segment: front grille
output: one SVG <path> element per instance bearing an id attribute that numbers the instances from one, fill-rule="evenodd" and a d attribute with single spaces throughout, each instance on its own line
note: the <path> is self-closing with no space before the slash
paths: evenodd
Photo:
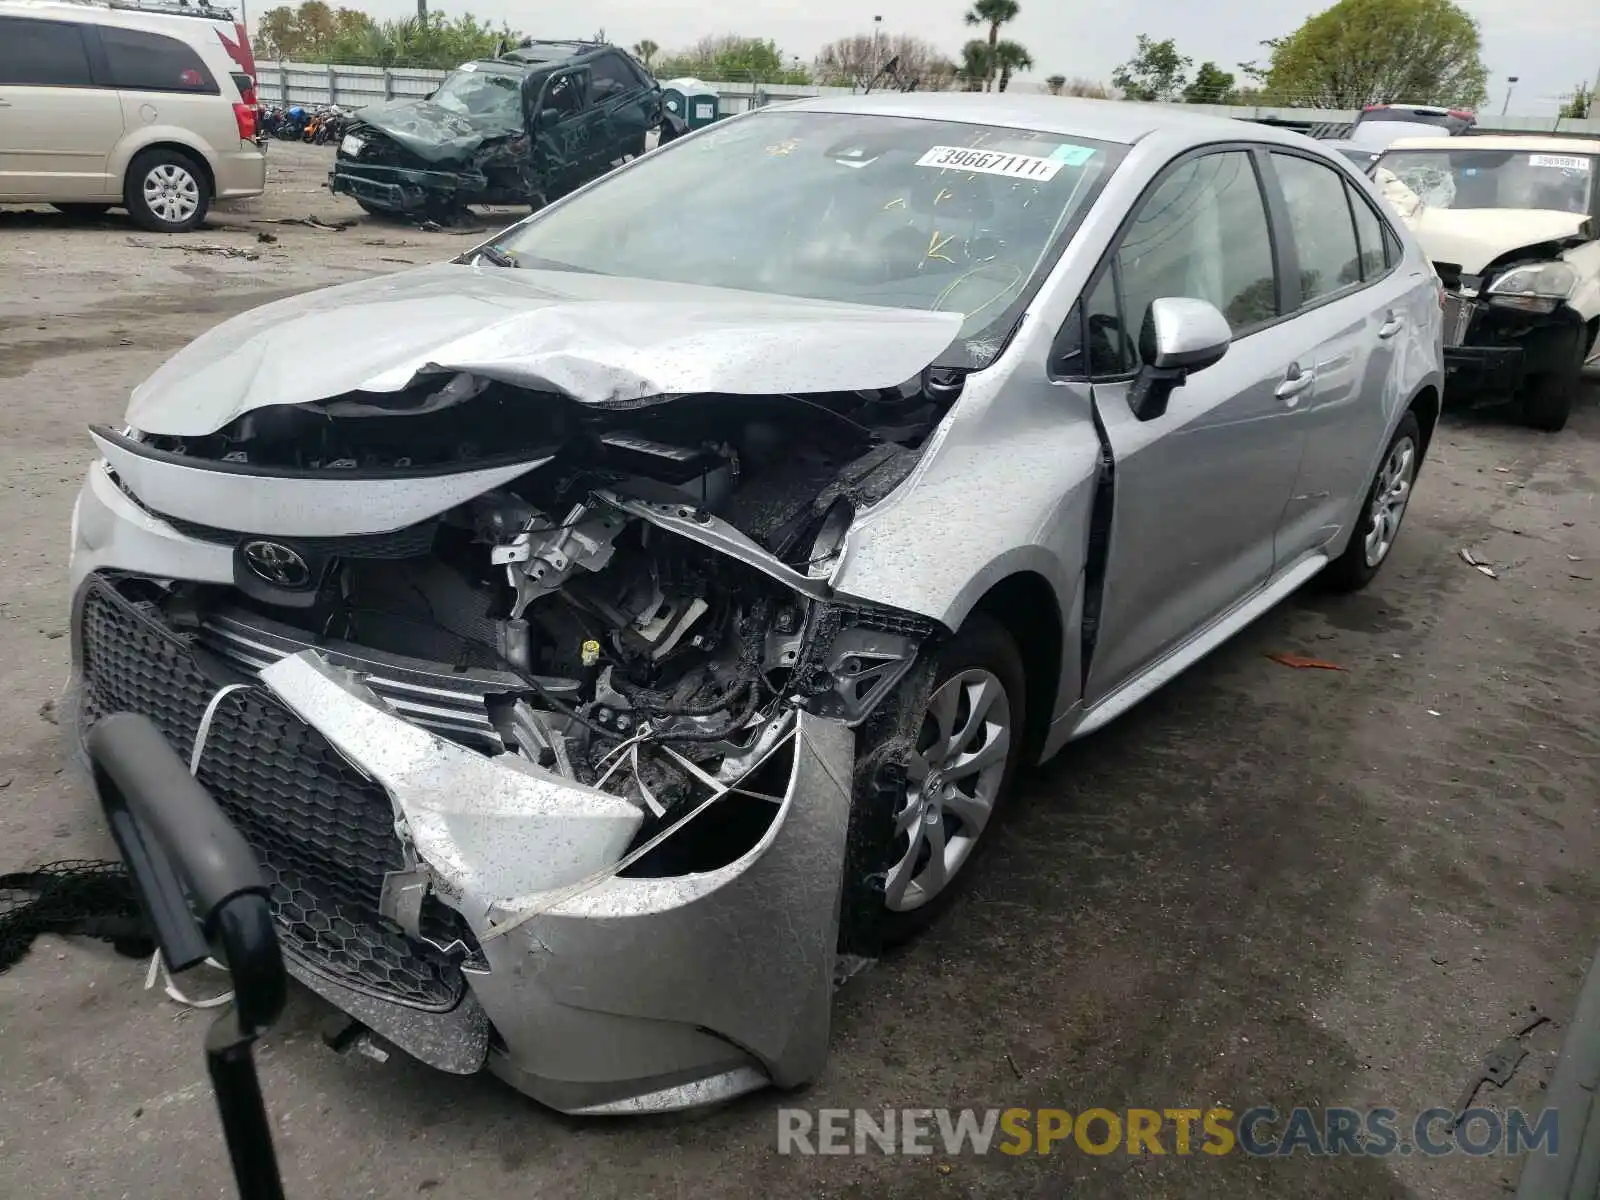
<path id="1" fill-rule="evenodd" d="M 1474 316 L 1478 307 L 1476 302 L 1463 296 L 1458 292 L 1446 292 L 1444 304 L 1444 345 L 1454 347 L 1464 345 Z"/>
<path id="2" fill-rule="evenodd" d="M 289 712 L 266 690 L 254 687 L 228 694 L 215 712 L 197 775 L 259 856 L 271 889 L 271 900 L 285 952 L 345 986 L 416 1008 L 442 1012 L 455 1007 L 466 987 L 455 956 L 426 941 L 409 937 L 377 911 L 384 875 L 405 868 L 390 801 L 384 790 L 352 768 L 318 732 Z M 81 620 L 85 723 L 114 712 L 135 711 L 152 719 L 182 757 L 188 758 L 204 709 L 220 685 L 202 670 L 188 641 L 162 624 L 152 605 L 128 600 L 103 581 L 92 584 L 83 601 Z M 421 922 L 432 942 L 476 952 L 472 936 L 459 914 L 429 897 Z"/>

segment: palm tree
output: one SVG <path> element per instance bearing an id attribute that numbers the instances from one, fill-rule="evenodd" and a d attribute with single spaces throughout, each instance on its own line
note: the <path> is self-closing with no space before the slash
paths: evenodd
<path id="1" fill-rule="evenodd" d="M 660 48 L 658 44 L 648 39 L 644 39 L 632 46 L 632 52 L 643 64 L 649 70 L 652 66 L 652 59 L 658 53 Z"/>
<path id="2" fill-rule="evenodd" d="M 974 39 L 966 43 L 962 52 L 962 63 L 958 73 L 965 82 L 965 90 L 973 92 L 982 91 L 991 74 L 992 62 L 992 52 L 990 47 L 985 41 Z"/>
<path id="3" fill-rule="evenodd" d="M 997 91 L 1005 92 L 1013 72 L 1031 69 L 1034 63 L 1028 51 L 1021 44 L 1014 41 L 1006 40 L 997 43 L 993 51 L 992 64 L 999 71 Z"/>
<path id="4" fill-rule="evenodd" d="M 1046 83 L 1051 95 L 1060 95 L 1067 81 L 1065 76 L 1058 74 L 1047 77 Z"/>
<path id="5" fill-rule="evenodd" d="M 964 16 L 965 24 L 975 27 L 987 26 L 988 73 L 985 77 L 992 86 L 993 76 L 997 66 L 994 56 L 1001 26 L 1015 19 L 1020 12 L 1020 4 L 1015 0 L 974 0 L 973 6 Z"/>

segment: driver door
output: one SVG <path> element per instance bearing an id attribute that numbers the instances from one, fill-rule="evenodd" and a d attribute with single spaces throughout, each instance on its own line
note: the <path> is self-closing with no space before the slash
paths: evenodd
<path id="1" fill-rule="evenodd" d="M 553 200 L 585 181 L 594 153 L 594 113 L 589 104 L 589 71 L 585 66 L 556 70 L 545 78 L 532 109 L 531 139 L 533 160 L 547 199 Z"/>
<path id="2" fill-rule="evenodd" d="M 1084 696 L 1090 706 L 1147 669 L 1264 585 L 1274 569 L 1274 537 L 1299 465 L 1303 441 L 1284 398 L 1300 375 L 1287 322 L 1278 321 L 1277 273 L 1269 217 L 1253 154 L 1248 148 L 1232 148 L 1179 158 L 1145 194 L 1085 298 L 1093 402 L 1114 458 L 1112 518 L 1098 625 Z M 1139 333 L 1152 300 L 1180 295 L 1208 300 L 1226 316 L 1234 339 L 1220 362 L 1194 373 L 1173 393 L 1165 413 L 1144 421 L 1129 406 L 1129 390 L 1141 365 Z"/>

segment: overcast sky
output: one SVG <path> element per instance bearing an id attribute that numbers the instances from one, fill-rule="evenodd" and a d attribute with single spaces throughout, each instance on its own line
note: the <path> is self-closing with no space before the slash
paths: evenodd
<path id="1" fill-rule="evenodd" d="M 580 18 L 544 15 L 555 11 L 509 0 L 430 0 L 430 5 L 452 13 L 467 10 L 540 37 L 589 36 L 602 27 L 611 41 L 628 46 L 646 36 L 670 51 L 710 34 L 734 33 L 774 39 L 783 52 L 809 62 L 821 46 L 841 35 L 871 31 L 873 14 L 881 14 L 884 33 L 912 33 L 938 44 L 953 57 L 971 33 L 960 22 L 966 5 L 956 0 L 745 0 L 736 6 L 684 0 L 588 0 Z M 1175 38 L 1181 52 L 1199 63 L 1210 58 L 1231 72 L 1239 61 L 1261 58 L 1260 38 L 1291 32 L 1307 16 L 1326 7 L 1331 0 L 1056 0 L 1022 0 L 1020 16 L 1006 33 L 1027 46 L 1036 61 L 1035 79 L 1058 73 L 1107 81 L 1113 68 L 1131 56 L 1138 33 Z M 1537 116 L 1558 111 L 1558 97 L 1579 82 L 1593 83 L 1600 68 L 1600 5 L 1593 0 L 1457 0 L 1480 21 L 1491 79 L 1489 109 L 1498 113 L 1505 98 L 1507 76 L 1518 75 L 1511 112 Z M 415 12 L 414 0 L 343 0 L 385 19 Z M 265 0 L 253 0 L 252 14 L 269 7 Z"/>

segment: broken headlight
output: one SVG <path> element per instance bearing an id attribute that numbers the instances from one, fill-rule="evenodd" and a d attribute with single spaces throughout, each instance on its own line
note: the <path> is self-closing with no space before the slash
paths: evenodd
<path id="1" fill-rule="evenodd" d="M 1548 262 L 1517 266 L 1503 273 L 1488 289 L 1489 300 L 1495 305 L 1535 313 L 1549 313 L 1554 311 L 1560 301 L 1567 299 L 1576 287 L 1578 275 L 1574 268 L 1563 262 Z"/>

